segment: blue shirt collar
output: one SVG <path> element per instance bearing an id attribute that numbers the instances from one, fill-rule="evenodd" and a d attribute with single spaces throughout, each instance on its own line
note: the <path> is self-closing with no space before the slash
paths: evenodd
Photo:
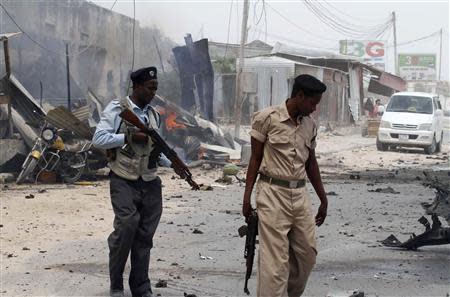
<path id="1" fill-rule="evenodd" d="M 144 113 L 148 113 L 148 111 L 150 108 L 150 104 L 148 104 L 142 109 L 135 104 L 128 95 L 127 98 L 128 99 L 131 106 L 134 112 L 135 110 L 140 111 Z"/>

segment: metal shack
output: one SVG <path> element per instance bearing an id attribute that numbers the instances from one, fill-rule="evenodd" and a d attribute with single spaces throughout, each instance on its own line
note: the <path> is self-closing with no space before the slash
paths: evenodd
<path id="1" fill-rule="evenodd" d="M 348 74 L 342 71 L 335 69 L 307 64 L 285 58 L 269 55 L 271 56 L 262 56 L 245 58 L 243 71 L 244 75 L 243 84 L 243 89 L 245 100 L 243 106 L 243 123 L 249 123 L 253 112 L 272 105 L 280 104 L 290 97 L 293 84 L 296 76 L 302 74 L 309 74 L 316 77 L 327 85 L 327 90 L 324 94 L 318 109 L 313 115 L 321 124 L 346 125 L 350 124 L 352 120 L 349 106 L 348 89 L 349 83 L 348 78 Z"/>

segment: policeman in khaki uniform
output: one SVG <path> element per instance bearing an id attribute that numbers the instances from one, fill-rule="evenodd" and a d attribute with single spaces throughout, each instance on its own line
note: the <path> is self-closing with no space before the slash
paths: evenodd
<path id="1" fill-rule="evenodd" d="M 327 199 L 323 186 L 315 154 L 317 127 L 310 115 L 319 103 L 326 86 L 312 75 L 299 75 L 295 80 L 291 97 L 280 105 L 267 108 L 255 113 L 250 134 L 252 151 L 248 169 L 243 204 L 243 214 L 247 218 L 251 211 L 251 193 L 259 171 L 259 178 L 256 191 L 256 206 L 259 222 L 258 228 L 259 238 L 258 275 L 257 296 L 277 297 L 285 296 L 294 297 L 301 296 L 306 286 L 307 281 L 316 259 L 315 225 L 319 226 L 324 222 L 327 212 Z M 321 201 L 316 217 L 311 213 L 311 205 L 305 185 L 307 176 Z"/>
<path id="2" fill-rule="evenodd" d="M 93 138 L 93 144 L 97 147 L 108 150 L 112 157 L 108 164 L 111 170 L 110 175 L 110 191 L 112 206 L 115 214 L 114 223 L 114 230 L 108 238 L 109 254 L 110 290 L 111 296 L 124 296 L 123 279 L 123 273 L 128 256 L 130 255 L 131 267 L 129 278 L 129 285 L 133 296 L 153 296 L 148 275 L 150 255 L 150 250 L 153 245 L 153 237 L 161 217 L 162 206 L 161 180 L 157 175 L 157 163 L 161 162 L 167 165 L 171 162 L 161 157 L 153 147 L 152 141 L 147 136 L 119 117 L 120 112 L 126 108 L 132 111 L 151 128 L 158 129 L 160 125 L 160 116 L 150 105 L 158 87 L 157 76 L 157 71 L 155 67 L 146 67 L 133 72 L 130 77 L 133 83 L 133 91 L 131 95 L 121 99 L 111 101 L 104 110 Z"/>

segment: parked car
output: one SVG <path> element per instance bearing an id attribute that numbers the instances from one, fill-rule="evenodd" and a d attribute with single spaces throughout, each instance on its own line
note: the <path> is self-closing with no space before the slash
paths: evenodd
<path id="1" fill-rule="evenodd" d="M 432 154 L 440 151 L 443 137 L 443 112 L 438 95 L 418 92 L 400 92 L 394 94 L 390 99 L 381 120 L 377 138 L 377 149 L 383 151 L 387 150 L 391 147 L 402 146 L 423 148 L 427 154 Z"/>

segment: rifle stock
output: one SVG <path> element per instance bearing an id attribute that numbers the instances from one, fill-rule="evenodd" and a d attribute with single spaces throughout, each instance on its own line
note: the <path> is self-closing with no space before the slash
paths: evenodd
<path id="1" fill-rule="evenodd" d="M 192 178 L 192 174 L 182 160 L 178 156 L 175 151 L 168 146 L 168 145 L 157 132 L 156 130 L 150 128 L 143 123 L 138 117 L 138 116 L 128 109 L 124 109 L 119 115 L 123 119 L 139 129 L 150 137 L 157 148 L 172 162 L 172 166 L 177 174 L 183 179 L 185 179 L 194 190 L 199 190 L 199 186 Z"/>

